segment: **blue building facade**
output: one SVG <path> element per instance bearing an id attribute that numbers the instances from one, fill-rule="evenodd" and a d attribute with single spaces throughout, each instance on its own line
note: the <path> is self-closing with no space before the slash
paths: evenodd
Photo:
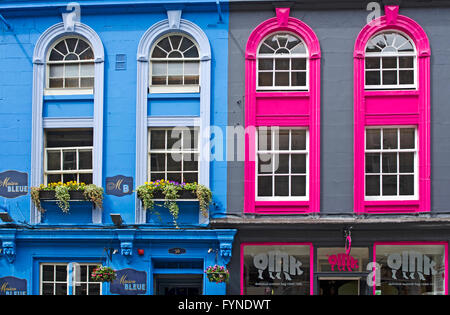
<path id="1" fill-rule="evenodd" d="M 227 211 L 227 162 L 210 158 L 209 133 L 211 125 L 225 130 L 228 120 L 227 98 L 228 44 L 228 5 L 214 1 L 106 1 L 102 2 L 86 0 L 73 4 L 61 1 L 7 1 L 0 4 L 0 69 L 0 175 L 0 210 L 5 216 L 0 224 L 0 279 L 3 285 L 2 294 L 226 294 L 226 284 L 209 282 L 203 272 L 210 265 L 225 265 L 230 261 L 235 229 L 213 229 L 209 223 L 210 219 L 223 217 Z M 135 188 L 158 179 L 180 182 L 196 182 L 210 188 L 213 197 L 207 217 L 201 213 L 198 201 L 178 201 L 180 213 L 175 227 L 167 208 L 158 207 L 158 213 L 144 209 Z M 55 201 L 42 201 L 43 212 L 31 201 L 31 188 L 59 181 L 73 181 L 91 183 L 104 188 L 103 207 L 96 207 L 90 202 L 69 202 L 69 213 L 62 212 Z M 88 275 L 98 265 L 108 266 L 118 271 L 118 280 L 112 284 L 92 282 Z M 174 127 L 180 128 L 182 162 L 170 160 L 169 136 Z"/>

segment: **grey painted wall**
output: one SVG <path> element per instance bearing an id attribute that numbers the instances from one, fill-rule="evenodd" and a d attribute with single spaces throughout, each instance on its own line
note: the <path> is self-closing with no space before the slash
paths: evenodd
<path id="1" fill-rule="evenodd" d="M 321 67 L 321 213 L 353 213 L 353 50 L 356 37 L 365 24 L 369 12 L 363 9 L 341 10 L 309 10 L 291 9 L 291 16 L 300 19 L 311 27 L 319 38 L 322 54 Z M 432 212 L 450 212 L 450 67 L 450 7 L 434 8 L 400 8 L 400 14 L 410 17 L 420 24 L 428 35 L 431 47 L 431 205 Z M 252 11 L 244 11 L 231 5 L 229 39 L 229 111 L 228 122 L 229 126 L 244 125 L 244 83 L 245 79 L 244 54 L 247 39 L 254 28 L 265 20 L 275 16 L 274 9 L 259 10 L 254 6 Z M 243 212 L 244 173 L 243 162 L 229 162 L 228 175 L 228 213 L 239 215 Z"/>

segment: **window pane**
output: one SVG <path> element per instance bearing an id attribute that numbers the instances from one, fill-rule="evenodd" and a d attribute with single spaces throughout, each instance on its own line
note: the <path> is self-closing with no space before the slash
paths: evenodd
<path id="1" fill-rule="evenodd" d="M 77 78 L 75 79 L 65 79 L 65 88 L 78 88 L 79 86 L 79 79 Z"/>
<path id="2" fill-rule="evenodd" d="M 272 157 L 272 155 L 270 154 L 258 154 L 258 174 L 271 173 L 273 172 Z"/>
<path id="3" fill-rule="evenodd" d="M 386 175 L 382 176 L 383 183 L 381 184 L 383 185 L 382 189 L 382 194 L 386 196 L 393 195 L 397 195 L 397 176 L 393 175 Z"/>
<path id="4" fill-rule="evenodd" d="M 365 157 L 366 173 L 379 173 L 380 171 L 380 154 L 376 153 L 366 153 Z"/>
<path id="5" fill-rule="evenodd" d="M 181 183 L 182 181 L 181 173 L 168 173 L 167 175 L 167 179 L 168 181 L 172 181 L 176 182 Z"/>
<path id="6" fill-rule="evenodd" d="M 56 269 L 56 281 L 67 281 L 67 266 L 65 265 L 57 265 L 55 269 Z"/>
<path id="7" fill-rule="evenodd" d="M 94 78 L 81 78 L 80 80 L 81 82 L 81 86 L 79 87 L 84 88 L 93 88 L 94 86 Z"/>
<path id="8" fill-rule="evenodd" d="M 44 283 L 42 286 L 42 295 L 54 295 L 54 285 L 50 283 Z"/>
<path id="9" fill-rule="evenodd" d="M 60 151 L 47 151 L 47 170 L 61 170 L 61 156 Z"/>
<path id="10" fill-rule="evenodd" d="M 45 265 L 43 266 L 42 267 L 42 277 L 43 281 L 54 281 L 54 266 L 52 265 Z"/>
<path id="11" fill-rule="evenodd" d="M 81 64 L 80 67 L 80 75 L 83 77 L 94 77 L 95 75 L 95 71 L 94 64 L 89 63 L 87 64 Z"/>
<path id="12" fill-rule="evenodd" d="M 152 53 L 152 58 L 166 58 L 167 56 L 167 52 L 163 51 L 162 49 L 157 46 L 155 46 Z"/>
<path id="13" fill-rule="evenodd" d="M 366 57 L 365 60 L 365 68 L 368 69 L 379 69 L 380 67 L 380 58 L 378 57 Z"/>
<path id="14" fill-rule="evenodd" d="M 275 166 L 274 164 L 275 169 L 276 170 L 274 170 L 276 174 L 289 174 L 289 154 L 281 154 L 273 156 L 275 157 Z"/>
<path id="15" fill-rule="evenodd" d="M 296 173 L 305 174 L 306 172 L 306 155 L 302 154 L 292 154 L 291 157 L 291 173 Z"/>
<path id="16" fill-rule="evenodd" d="M 79 153 L 79 169 L 83 169 L 86 170 L 92 169 L 92 151 L 90 150 L 80 150 Z"/>
<path id="17" fill-rule="evenodd" d="M 189 50 L 184 51 L 184 57 L 187 58 L 195 58 L 199 57 L 198 50 L 195 46 L 192 47 L 188 49 Z"/>
<path id="18" fill-rule="evenodd" d="M 84 53 L 80 54 L 79 59 L 82 60 L 89 60 L 94 59 L 94 54 L 92 48 L 87 49 Z"/>
<path id="19" fill-rule="evenodd" d="M 275 59 L 275 69 L 278 70 L 289 70 L 290 59 Z"/>
<path id="20" fill-rule="evenodd" d="M 181 167 L 182 161 L 181 163 L 182 156 L 181 154 L 175 153 L 170 153 L 172 154 L 167 154 L 167 170 L 170 171 L 181 171 Z"/>
<path id="21" fill-rule="evenodd" d="M 259 129 L 258 132 L 258 150 L 271 150 L 271 143 L 272 139 L 271 134 L 271 130 L 269 129 L 263 128 L 265 129 Z"/>
<path id="22" fill-rule="evenodd" d="M 258 69 L 261 70 L 272 70 L 273 68 L 273 59 L 267 59 L 259 58 L 258 61 Z"/>
<path id="23" fill-rule="evenodd" d="M 380 176 L 377 175 L 375 176 L 366 175 L 366 196 L 379 196 L 380 194 Z"/>
<path id="24" fill-rule="evenodd" d="M 401 128 L 400 131 L 400 148 L 403 149 L 414 149 L 415 147 L 415 129 L 411 128 Z"/>
<path id="25" fill-rule="evenodd" d="M 294 72 L 292 73 L 291 74 L 291 86 L 306 86 L 306 72 Z"/>
<path id="26" fill-rule="evenodd" d="M 166 76 L 167 72 L 167 62 L 152 62 L 152 75 L 155 76 Z"/>
<path id="27" fill-rule="evenodd" d="M 306 148 L 306 130 L 292 129 L 291 132 L 291 150 L 305 150 Z"/>
<path id="28" fill-rule="evenodd" d="M 150 141 L 150 149 L 155 150 L 161 149 L 165 149 L 165 137 L 166 131 L 164 130 L 151 130 L 150 135 L 151 140 Z"/>
<path id="29" fill-rule="evenodd" d="M 64 40 L 63 40 L 57 44 L 54 48 L 55 49 L 64 55 L 66 55 L 68 53 L 66 44 Z"/>
<path id="30" fill-rule="evenodd" d="M 56 183 L 62 181 L 61 176 L 62 175 L 56 174 L 51 174 L 47 175 L 47 183 Z"/>
<path id="31" fill-rule="evenodd" d="M 275 86 L 289 86 L 289 73 L 287 72 L 276 72 L 275 75 Z"/>
<path id="32" fill-rule="evenodd" d="M 397 149 L 398 145 L 397 140 L 397 129 L 383 129 L 383 149 Z"/>
<path id="33" fill-rule="evenodd" d="M 168 79 L 167 83 L 170 85 L 179 85 L 183 84 L 183 76 L 169 76 Z"/>
<path id="34" fill-rule="evenodd" d="M 400 195 L 414 195 L 414 175 L 401 175 L 400 178 Z"/>
<path id="35" fill-rule="evenodd" d="M 60 78 L 64 77 L 64 65 L 50 65 L 50 78 Z"/>
<path id="36" fill-rule="evenodd" d="M 395 57 L 383 57 L 382 60 L 382 67 L 385 69 L 389 68 L 390 69 L 396 69 L 397 67 L 397 58 Z"/>
<path id="37" fill-rule="evenodd" d="M 197 171 L 198 169 L 198 154 L 183 154 L 183 170 L 186 171 Z"/>
<path id="38" fill-rule="evenodd" d="M 393 85 L 397 84 L 397 71 L 392 71 L 388 70 L 390 71 L 383 71 L 383 84 L 386 85 Z"/>
<path id="39" fill-rule="evenodd" d="M 64 283 L 64 284 L 57 283 L 56 286 L 56 295 L 67 295 L 67 284 Z"/>
<path id="40" fill-rule="evenodd" d="M 163 173 L 153 173 L 153 172 L 149 175 L 151 175 L 150 178 L 151 181 L 156 181 L 158 180 L 165 179 L 165 174 Z"/>
<path id="41" fill-rule="evenodd" d="M 164 75 L 164 77 L 152 77 L 152 85 L 166 85 L 167 83 L 167 79 Z"/>
<path id="42" fill-rule="evenodd" d="M 399 153 L 400 167 L 400 173 L 414 173 L 414 154 L 413 152 L 409 152 L 407 153 Z"/>
<path id="43" fill-rule="evenodd" d="M 63 151 L 63 170 L 73 170 L 77 169 L 76 156 L 76 152 L 75 150 L 72 150 L 68 151 Z"/>
<path id="44" fill-rule="evenodd" d="M 194 62 L 186 61 L 184 64 L 184 71 L 185 75 L 199 75 L 199 63 L 195 61 Z"/>
<path id="45" fill-rule="evenodd" d="M 89 284 L 89 295 L 100 295 L 100 284 L 95 284 L 95 283 L 93 284 Z"/>
<path id="46" fill-rule="evenodd" d="M 275 196 L 289 196 L 289 176 L 275 176 Z"/>
<path id="47" fill-rule="evenodd" d="M 410 70 L 401 70 L 403 71 L 399 71 L 399 83 L 402 84 L 414 84 L 414 71 Z"/>
<path id="48" fill-rule="evenodd" d="M 261 86 L 273 86 L 273 73 L 271 72 L 267 72 L 261 73 L 263 72 L 259 72 L 258 75 L 258 85 Z"/>
<path id="49" fill-rule="evenodd" d="M 365 76 L 366 81 L 366 85 L 380 85 L 380 72 L 378 71 L 366 71 Z"/>
<path id="50" fill-rule="evenodd" d="M 163 153 L 159 153 L 161 154 L 152 154 L 150 155 L 151 165 L 151 170 L 152 172 L 157 171 L 165 171 L 165 154 Z"/>
<path id="51" fill-rule="evenodd" d="M 79 182 L 87 184 L 91 184 L 93 183 L 92 174 L 80 174 L 79 177 Z"/>
<path id="52" fill-rule="evenodd" d="M 63 182 L 66 183 L 72 181 L 78 181 L 77 174 L 63 174 Z"/>
<path id="53" fill-rule="evenodd" d="M 77 77 L 79 76 L 79 72 L 80 66 L 79 64 L 66 64 L 65 67 L 65 77 Z"/>
<path id="54" fill-rule="evenodd" d="M 49 82 L 49 88 L 63 88 L 64 86 L 64 80 L 62 79 L 50 79 Z"/>
<path id="55" fill-rule="evenodd" d="M 397 171 L 397 153 L 383 153 L 382 156 L 382 167 L 383 173 L 396 173 Z"/>
<path id="56" fill-rule="evenodd" d="M 169 77 L 171 75 L 178 76 L 183 74 L 183 62 L 169 62 L 168 65 L 168 73 Z"/>
<path id="57" fill-rule="evenodd" d="M 402 68 L 413 68 L 414 66 L 414 57 L 399 57 L 399 67 Z"/>
<path id="58" fill-rule="evenodd" d="M 282 130 L 276 130 L 275 133 L 275 150 L 289 150 L 290 147 L 289 142 L 289 130 L 285 129 L 280 129 Z"/>
<path id="59" fill-rule="evenodd" d="M 270 176 L 258 176 L 258 196 L 262 196 L 260 197 L 267 196 L 272 196 L 272 177 Z"/>
<path id="60" fill-rule="evenodd" d="M 381 147 L 381 140 L 380 142 L 381 134 L 381 130 L 379 129 L 367 129 L 366 132 L 366 149 L 380 149 Z"/>
<path id="61" fill-rule="evenodd" d="M 291 196 L 306 196 L 306 176 L 292 176 L 291 179 Z"/>
<path id="62" fill-rule="evenodd" d="M 87 295 L 87 284 L 78 284 L 77 286 L 76 284 L 75 291 L 75 295 Z"/>
<path id="63" fill-rule="evenodd" d="M 183 173 L 183 180 L 185 183 L 189 183 L 198 182 L 198 173 Z"/>
<path id="64" fill-rule="evenodd" d="M 306 70 L 306 59 L 304 58 L 294 58 L 292 59 L 291 60 L 292 66 L 292 70 Z"/>

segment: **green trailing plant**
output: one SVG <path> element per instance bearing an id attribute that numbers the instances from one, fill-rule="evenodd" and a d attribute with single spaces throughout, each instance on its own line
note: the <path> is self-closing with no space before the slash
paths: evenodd
<path id="1" fill-rule="evenodd" d="M 50 183 L 46 186 L 42 184 L 38 187 L 31 187 L 31 198 L 37 209 L 42 212 L 45 212 L 41 204 L 40 193 L 42 191 L 54 191 L 56 200 L 59 207 L 64 213 L 68 213 L 70 209 L 70 203 L 69 205 L 71 191 L 77 191 L 82 192 L 85 200 L 90 201 L 94 203 L 97 208 L 102 208 L 103 202 L 103 195 L 104 191 L 102 187 L 97 186 L 93 184 L 86 185 L 85 183 L 78 183 L 74 181 L 64 183 L 60 182 L 54 183 Z"/>
<path id="2" fill-rule="evenodd" d="M 162 206 L 167 208 L 172 216 L 175 226 L 177 226 L 177 221 L 179 214 L 179 207 L 177 203 L 181 190 L 189 191 L 195 194 L 199 202 L 200 211 L 204 217 L 208 218 L 208 211 L 212 198 L 212 193 L 206 186 L 195 183 L 181 183 L 163 180 L 159 180 L 152 182 L 147 182 L 143 185 L 137 187 L 136 190 L 138 198 L 142 201 L 143 207 L 147 210 L 154 210 L 155 203 L 154 201 L 156 192 L 161 192 L 164 197 L 164 203 Z"/>
<path id="3" fill-rule="evenodd" d="M 94 203 L 96 208 L 102 208 L 103 206 L 103 195 L 104 191 L 102 187 L 97 186 L 93 184 L 91 184 L 84 187 L 84 189 L 83 194 L 86 200 L 90 200 Z"/>
<path id="4" fill-rule="evenodd" d="M 55 187 L 55 196 L 57 200 L 57 204 L 64 213 L 68 213 L 70 207 L 69 203 L 70 197 L 69 188 L 66 186 L 61 185 Z"/>

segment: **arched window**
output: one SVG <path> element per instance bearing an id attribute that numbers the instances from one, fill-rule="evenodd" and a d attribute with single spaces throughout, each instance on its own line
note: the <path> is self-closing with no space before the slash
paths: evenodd
<path id="1" fill-rule="evenodd" d="M 258 51 L 257 59 L 258 65 L 258 69 L 257 90 L 308 90 L 307 59 L 308 56 L 306 47 L 302 40 L 297 36 L 291 33 L 282 32 L 270 35 L 262 41 Z"/>
<path id="2" fill-rule="evenodd" d="M 88 42 L 79 37 L 66 37 L 56 43 L 49 51 L 47 62 L 47 89 L 93 89 L 94 85 L 94 54 L 92 48 Z"/>
<path id="3" fill-rule="evenodd" d="M 365 89 L 411 89 L 416 87 L 416 52 L 414 43 L 407 36 L 396 31 L 385 31 L 372 37 L 367 43 L 365 51 Z"/>
<path id="4" fill-rule="evenodd" d="M 247 42 L 245 69 L 245 122 L 248 133 L 246 140 L 245 183 L 245 196 L 244 213 L 255 213 L 276 214 L 318 212 L 320 208 L 320 47 L 317 37 L 311 28 L 300 20 L 289 16 L 290 8 L 276 8 L 276 17 L 264 21 L 253 30 Z"/>
<path id="5" fill-rule="evenodd" d="M 193 40 L 186 36 L 181 34 L 169 34 L 158 40 L 152 48 L 150 62 L 151 62 L 150 73 L 150 92 L 160 92 L 164 91 L 175 92 L 198 92 L 200 79 L 200 62 L 199 53 L 197 45 Z"/>
<path id="6" fill-rule="evenodd" d="M 356 213 L 392 213 L 425 212 L 430 211 L 430 48 L 427 36 L 423 29 L 412 19 L 398 14 L 399 6 L 385 6 L 385 15 L 364 26 L 356 39 L 354 56 L 354 208 Z"/>

